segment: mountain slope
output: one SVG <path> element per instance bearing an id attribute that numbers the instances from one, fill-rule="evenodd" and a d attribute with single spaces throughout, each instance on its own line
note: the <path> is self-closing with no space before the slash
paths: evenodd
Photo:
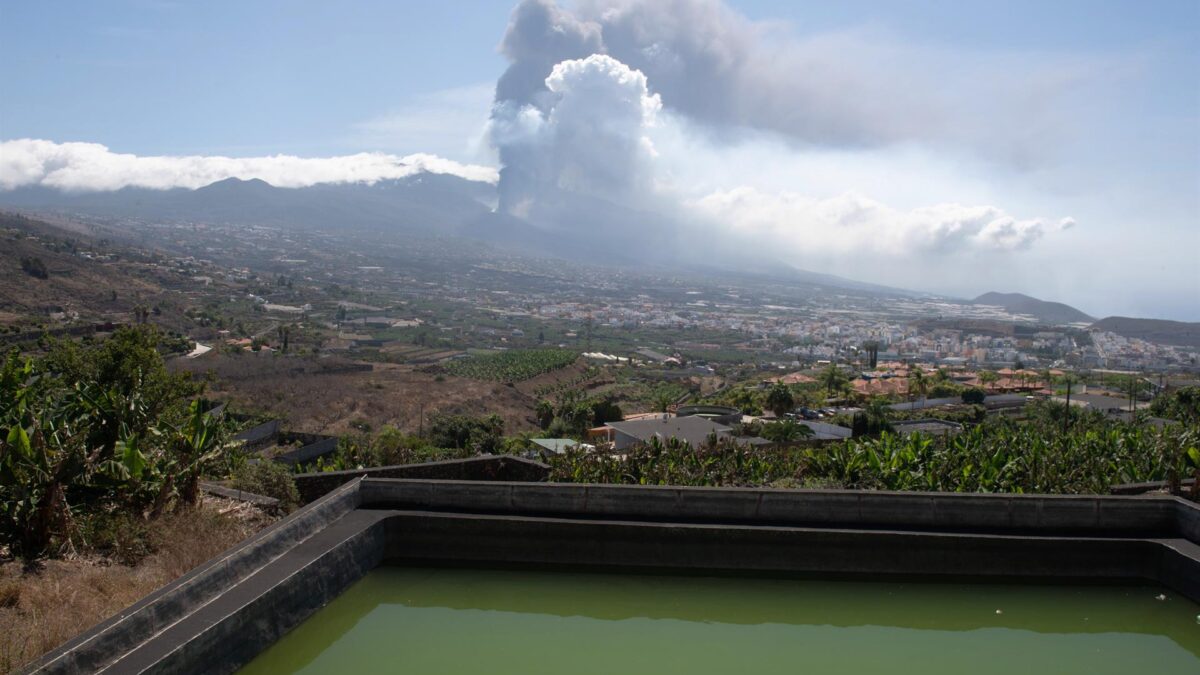
<path id="1" fill-rule="evenodd" d="M 371 184 L 320 184 L 304 188 L 278 188 L 260 180 L 227 179 L 193 190 L 181 188 L 162 190 L 127 188 L 110 192 L 68 193 L 41 187 L 24 188 L 0 193 L 0 205 L 30 209 L 62 211 L 123 218 L 297 226 L 315 228 L 418 229 L 453 230 L 490 212 L 490 201 L 494 199 L 494 186 L 447 175 L 425 173 Z"/>
<path id="2" fill-rule="evenodd" d="M 1111 332 L 1129 338 L 1135 338 L 1162 344 L 1200 348 L 1200 323 L 1193 323 L 1164 320 L 1111 316 L 1093 323 L 1092 328 Z"/>
<path id="3" fill-rule="evenodd" d="M 1008 312 L 1031 315 L 1041 322 L 1056 324 L 1062 324 L 1082 322 L 1091 322 L 1096 319 L 1064 303 L 1045 301 L 1019 293 L 1008 293 L 988 292 L 972 300 L 972 304 L 980 304 L 1004 307 Z"/>
<path id="4" fill-rule="evenodd" d="M 28 187 L 0 193 L 0 204 L 42 213 L 55 212 L 147 221 L 199 222 L 294 227 L 332 232 L 348 229 L 404 234 L 450 235 L 485 241 L 510 250 L 575 260 L 603 260 L 608 266 L 686 271 L 718 269 L 728 273 L 766 276 L 784 283 L 849 289 L 869 293 L 918 295 L 913 293 L 836 276 L 805 271 L 751 247 L 723 246 L 707 238 L 686 236 L 686 224 L 672 221 L 670 216 L 640 210 L 599 198 L 573 195 L 567 205 L 548 199 L 540 201 L 529 220 L 494 211 L 496 186 L 444 174 L 420 173 L 402 179 L 365 183 L 318 184 L 301 188 L 279 188 L 260 180 L 225 179 L 197 189 L 178 188 L 165 190 L 126 188 L 110 192 L 64 193 L 51 188 Z"/>
<path id="5" fill-rule="evenodd" d="M 128 321 L 133 307 L 138 304 L 153 305 L 161 300 L 165 290 L 149 275 L 137 276 L 127 270 L 139 265 L 122 266 L 80 256 L 75 251 L 84 250 L 97 251 L 96 242 L 85 235 L 61 229 L 47 223 L 0 211 L 0 328 L 15 324 L 41 324 L 51 312 L 75 312 L 84 320 L 96 321 L 105 320 Z M 30 274 L 24 261 L 35 261 L 45 274 Z M 122 249 L 125 258 L 132 258 L 137 251 Z"/>

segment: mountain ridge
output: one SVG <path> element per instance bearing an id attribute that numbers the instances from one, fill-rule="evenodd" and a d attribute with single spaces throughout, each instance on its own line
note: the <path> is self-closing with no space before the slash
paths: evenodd
<path id="1" fill-rule="evenodd" d="M 1186 322 L 1158 319 L 1146 319 L 1118 316 L 1111 316 L 1099 320 L 1092 324 L 1092 328 L 1118 334 L 1124 337 L 1140 339 L 1156 343 L 1197 348 L 1200 349 L 1200 322 Z"/>
<path id="2" fill-rule="evenodd" d="M 987 292 L 970 301 L 975 304 L 999 306 L 1012 313 L 1031 315 L 1041 322 L 1056 324 L 1083 323 L 1094 323 L 1095 318 L 1079 310 L 1064 303 L 1043 300 L 1021 293 Z"/>

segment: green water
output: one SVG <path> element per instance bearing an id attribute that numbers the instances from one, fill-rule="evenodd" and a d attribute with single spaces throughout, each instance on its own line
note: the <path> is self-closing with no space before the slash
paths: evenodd
<path id="1" fill-rule="evenodd" d="M 373 571 L 243 669 L 242 674 L 401 673 L 416 675 L 595 675 L 947 674 L 1034 674 L 1173 673 L 1200 674 L 1200 606 L 1156 586 L 1062 586 L 778 580 L 399 568 Z"/>

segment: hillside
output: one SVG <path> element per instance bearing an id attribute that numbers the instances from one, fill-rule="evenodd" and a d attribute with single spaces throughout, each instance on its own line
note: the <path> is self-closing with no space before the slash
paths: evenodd
<path id="1" fill-rule="evenodd" d="M 1091 328 L 1111 332 L 1129 338 L 1135 338 L 1161 344 L 1200 348 L 1200 323 L 1193 323 L 1164 320 L 1112 316 L 1096 321 Z"/>
<path id="2" fill-rule="evenodd" d="M 128 321 L 133 308 L 140 304 L 155 304 L 163 296 L 164 290 L 152 277 L 131 275 L 126 267 L 101 259 L 112 257 L 86 236 L 60 228 L 45 222 L 0 212 L 0 328 L 22 323 L 45 323 L 52 313 L 78 314 L 81 320 L 103 320 Z M 122 250 L 123 257 L 127 258 L 134 252 Z M 137 262 L 127 261 L 130 268 Z"/>
<path id="3" fill-rule="evenodd" d="M 1020 293 L 1007 293 L 989 292 L 975 298 L 971 303 L 1004 307 L 1009 312 L 1034 316 L 1038 321 L 1053 324 L 1063 324 L 1094 321 L 1095 319 L 1081 311 L 1063 303 L 1040 300 Z"/>
<path id="4" fill-rule="evenodd" d="M 491 212 L 488 202 L 494 198 L 494 186 L 450 176 L 424 173 L 400 179 L 374 183 L 322 184 L 304 188 L 279 188 L 260 180 L 225 179 L 194 190 L 179 188 L 163 190 L 127 188 L 109 192 L 67 193 L 45 187 L 27 187 L 0 193 L 0 204 L 18 208 L 138 219 L 195 222 L 266 224 L 316 228 L 355 227 L 365 229 L 401 230 L 459 228 Z"/>
<path id="5" fill-rule="evenodd" d="M 640 211 L 603 199 L 575 197 L 575 201 L 587 199 L 587 205 L 572 219 L 572 226 L 548 230 L 529 220 L 491 210 L 496 199 L 495 185 L 441 174 L 423 173 L 400 179 L 365 183 L 327 183 L 298 188 L 279 188 L 261 180 L 224 179 L 193 190 L 182 188 L 165 189 L 125 188 L 108 192 L 69 193 L 38 185 L 0 192 L 0 205 L 37 214 L 83 215 L 121 221 L 264 225 L 330 233 L 383 234 L 397 238 L 419 236 L 454 237 L 482 241 L 511 252 L 590 262 L 603 258 L 609 266 L 641 270 L 650 265 L 679 272 L 715 273 L 805 285 L 848 289 L 871 294 L 919 295 L 838 276 L 805 271 L 752 247 L 724 251 L 717 266 L 709 255 L 682 250 L 670 235 L 651 239 L 644 223 L 660 221 L 667 216 Z"/>

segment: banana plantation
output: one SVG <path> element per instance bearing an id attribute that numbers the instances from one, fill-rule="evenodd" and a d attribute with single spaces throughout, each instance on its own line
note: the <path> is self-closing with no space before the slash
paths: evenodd
<path id="1" fill-rule="evenodd" d="M 122 329 L 98 347 L 59 343 L 44 357 L 24 359 L 13 353 L 6 357 L 0 370 L 0 546 L 28 559 L 69 550 L 88 549 L 86 521 L 115 515 L 149 520 L 169 510 L 185 508 L 198 502 L 200 477 L 225 470 L 232 457 L 222 420 L 208 413 L 199 395 L 201 387 L 184 376 L 168 374 L 158 349 L 159 335 L 150 329 Z"/>
<path id="2" fill-rule="evenodd" d="M 1098 414 L 1075 414 L 1063 424 L 1064 411 L 1047 405 L 1025 420 L 991 419 L 955 435 L 932 436 L 918 433 L 902 436 L 886 432 L 876 437 L 855 438 L 827 445 L 803 444 L 755 449 L 734 439 L 712 439 L 697 449 L 675 440 L 655 440 L 621 455 L 575 452 L 551 458 L 552 480 L 577 482 L 709 486 L 763 486 L 1018 493 L 1103 494 L 1114 484 L 1163 480 L 1177 485 L 1184 478 L 1200 476 L 1200 430 L 1194 425 L 1174 425 L 1162 429 L 1109 420 Z"/>

